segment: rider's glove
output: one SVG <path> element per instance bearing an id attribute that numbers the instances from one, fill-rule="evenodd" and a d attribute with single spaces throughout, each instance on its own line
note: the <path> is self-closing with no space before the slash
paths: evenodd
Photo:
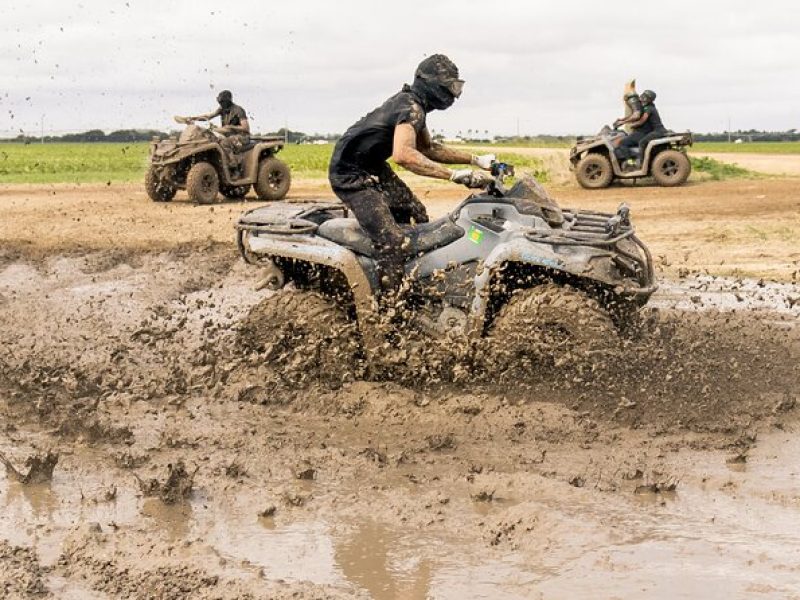
<path id="1" fill-rule="evenodd" d="M 462 184 L 469 188 L 481 188 L 487 186 L 493 179 L 488 175 L 479 171 L 474 171 L 470 169 L 460 169 L 458 170 L 453 170 L 449 180 L 459 184 Z"/>
<path id="2" fill-rule="evenodd" d="M 486 154 L 484 155 L 471 155 L 471 165 L 476 166 L 484 170 L 491 170 L 492 163 L 496 161 L 496 154 Z"/>

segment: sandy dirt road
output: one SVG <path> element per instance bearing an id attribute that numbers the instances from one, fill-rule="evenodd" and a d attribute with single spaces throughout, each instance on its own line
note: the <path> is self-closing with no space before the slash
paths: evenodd
<path id="1" fill-rule="evenodd" d="M 590 192 L 573 185 L 549 186 L 551 193 L 564 206 L 575 206 L 613 212 L 621 202 L 628 202 L 641 237 L 647 241 L 667 274 L 676 276 L 679 271 L 706 272 L 717 275 L 766 277 L 786 281 L 797 271 L 800 258 L 800 179 L 766 179 L 697 183 L 677 188 L 646 186 L 622 186 Z M 212 206 L 194 206 L 181 194 L 171 203 L 159 204 L 150 202 L 138 184 L 107 185 L 6 186 L 0 193 L 0 238 L 13 250 L 35 253 L 66 252 L 97 249 L 144 250 L 207 241 L 230 243 L 233 235 L 233 223 L 244 209 L 257 203 L 222 203 Z M 453 209 L 467 194 L 457 187 L 409 177 L 410 183 L 435 217 Z M 297 181 L 290 194 L 291 200 L 334 199 L 324 180 Z"/>
<path id="2" fill-rule="evenodd" d="M 697 156 L 708 156 L 722 162 L 733 164 L 755 172 L 773 175 L 781 175 L 800 176 L 800 155 L 788 155 L 753 153 L 710 153 L 694 151 L 691 153 Z"/>
<path id="3" fill-rule="evenodd" d="M 0 190 L 0 452 L 13 468 L 0 469 L 0 596 L 11 598 L 576 598 L 580 597 L 659 598 L 800 598 L 800 475 L 797 470 L 800 380 L 800 296 L 796 285 L 798 201 L 788 180 L 691 185 L 677 190 L 619 187 L 591 195 L 570 186 L 553 189 L 562 203 L 606 209 L 627 200 L 643 236 L 661 257 L 662 288 L 652 303 L 661 310 L 644 339 L 618 342 L 608 355 L 578 366 L 532 363 L 512 380 L 493 378 L 490 367 L 436 370 L 411 361 L 383 380 L 353 376 L 346 357 L 333 373 L 293 358 L 243 348 L 238 330 L 250 311 L 271 292 L 253 289 L 257 276 L 234 252 L 231 226 L 244 203 L 197 207 L 183 201 L 155 206 L 135 186 L 17 187 Z M 26 460 L 49 452 L 59 455 L 50 481 L 25 482 Z M 462 192 L 416 184 L 436 215 L 457 204 Z M 298 182 L 292 197 L 299 201 L 329 195 L 319 182 Z"/>

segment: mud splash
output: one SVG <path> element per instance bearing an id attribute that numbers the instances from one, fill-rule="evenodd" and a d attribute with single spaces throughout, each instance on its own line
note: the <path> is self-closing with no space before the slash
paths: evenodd
<path id="1" fill-rule="evenodd" d="M 795 468 L 800 344 L 794 290 L 741 282 L 682 280 L 655 299 L 660 312 L 646 338 L 623 341 L 606 359 L 567 369 L 545 359 L 532 362 L 518 379 L 496 381 L 489 368 L 409 350 L 390 378 L 320 377 L 313 361 L 301 360 L 307 379 L 298 378 L 290 357 L 239 346 L 239 325 L 267 293 L 254 291 L 251 274 L 226 250 L 50 258 L 40 262 L 11 262 L 0 271 L 0 364 L 0 451 L 14 466 L 49 450 L 60 455 L 49 482 L 24 484 L 0 473 L 0 587 L 21 598 L 41 587 L 55 597 L 139 597 L 143 590 L 157 590 L 162 597 L 424 598 L 589 596 L 722 597 L 759 593 L 765 597 L 791 597 L 800 574 L 792 558 L 800 549 L 794 526 L 800 510 L 800 482 Z"/>

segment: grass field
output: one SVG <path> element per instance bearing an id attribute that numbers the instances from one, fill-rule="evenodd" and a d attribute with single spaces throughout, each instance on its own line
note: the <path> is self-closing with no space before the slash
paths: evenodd
<path id="1" fill-rule="evenodd" d="M 68 143 L 32 144 L 0 143 L 0 183 L 63 183 L 128 182 L 141 180 L 147 167 L 148 143 L 96 143 L 74 144 Z M 288 163 L 296 177 L 309 178 L 325 178 L 333 144 L 320 145 L 287 145 L 279 156 Z M 717 143 L 698 143 L 693 148 L 692 153 L 727 153 L 800 154 L 800 142 L 782 142 L 760 143 L 739 144 Z M 494 145 L 502 154 L 503 159 L 526 171 L 533 172 L 540 181 L 549 180 L 549 174 L 540 158 L 524 154 L 501 152 L 510 145 Z M 744 170 L 722 163 L 717 164 L 706 161 L 699 163 L 695 160 L 697 170 L 709 172 L 715 179 L 748 176 Z M 553 148 L 558 146 L 551 144 L 531 147 Z"/>
<path id="2" fill-rule="evenodd" d="M 67 183 L 122 182 L 138 181 L 143 179 L 148 160 L 148 143 L 87 143 L 22 144 L 8 143 L 0 145 L 0 183 Z M 290 165 L 294 176 L 308 178 L 325 178 L 333 148 L 332 144 L 320 145 L 287 145 L 279 156 Z M 535 157 L 504 153 L 503 158 L 521 168 L 531 171 L 542 181 L 547 180 L 547 173 L 543 166 L 542 161 Z"/>
<path id="3" fill-rule="evenodd" d="M 739 144 L 723 142 L 697 142 L 692 148 L 693 152 L 723 153 L 786 154 L 800 154 L 800 142 L 761 142 L 743 143 Z"/>

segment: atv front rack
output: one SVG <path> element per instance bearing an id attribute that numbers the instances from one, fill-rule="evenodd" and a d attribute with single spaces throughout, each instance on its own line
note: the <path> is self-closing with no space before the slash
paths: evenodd
<path id="1" fill-rule="evenodd" d="M 526 238 L 534 242 L 565 246 L 586 246 L 609 249 L 625 258 L 614 257 L 616 265 L 636 275 L 641 287 L 634 292 L 639 293 L 651 293 L 656 289 L 654 265 L 650 251 L 635 234 L 635 230 L 630 223 L 628 206 L 622 204 L 615 215 L 592 211 L 575 211 L 567 209 L 563 211 L 564 223 L 562 227 L 548 231 L 532 230 L 525 233 Z M 641 252 L 630 252 L 621 243 L 627 239 Z M 632 260 L 632 266 L 627 263 Z"/>

